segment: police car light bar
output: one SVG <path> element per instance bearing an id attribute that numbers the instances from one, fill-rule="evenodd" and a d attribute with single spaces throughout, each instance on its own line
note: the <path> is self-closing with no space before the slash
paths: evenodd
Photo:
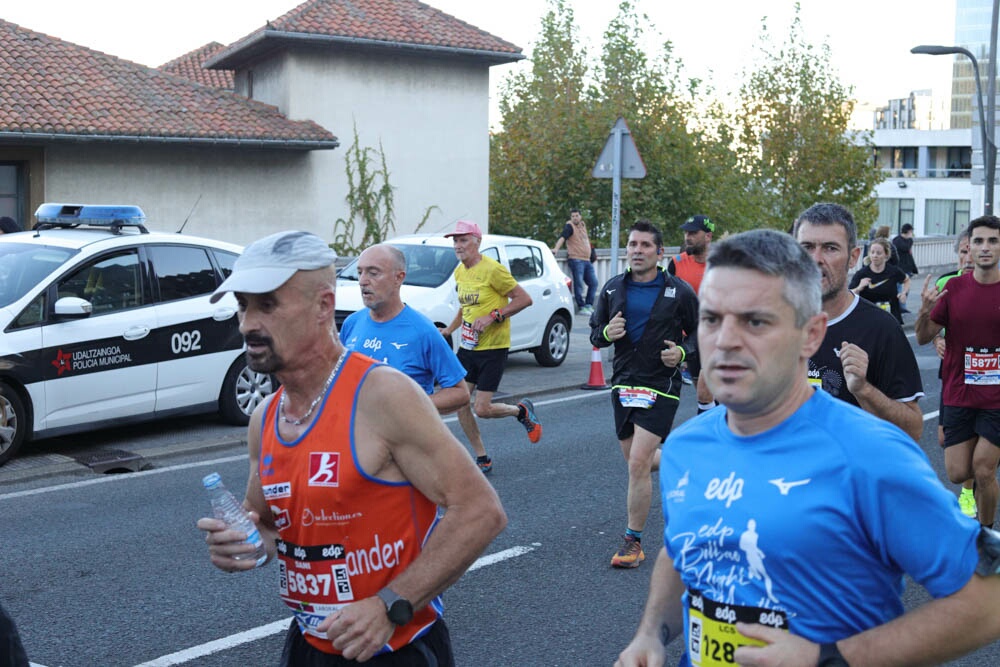
<path id="1" fill-rule="evenodd" d="M 145 214 L 138 206 L 120 205 L 87 205 L 52 203 L 42 203 L 36 211 L 35 215 L 37 222 L 53 224 L 84 224 L 102 226 L 123 225 L 142 226 L 146 218 Z"/>
<path id="2" fill-rule="evenodd" d="M 43 203 L 35 212 L 36 221 L 35 230 L 57 227 L 76 227 L 82 225 L 105 227 L 115 234 L 121 234 L 123 227 L 135 228 L 145 235 L 148 231 L 143 224 L 146 218 L 145 214 L 138 206 L 122 205 L 88 205 L 53 203 Z"/>

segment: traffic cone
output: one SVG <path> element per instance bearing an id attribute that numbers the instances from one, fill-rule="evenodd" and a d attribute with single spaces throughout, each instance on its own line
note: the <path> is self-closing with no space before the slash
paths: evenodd
<path id="1" fill-rule="evenodd" d="M 604 377 L 600 350 L 595 345 L 592 351 L 592 355 L 589 378 L 586 384 L 581 385 L 580 389 L 589 390 L 601 390 L 611 388 L 606 383 Z"/>

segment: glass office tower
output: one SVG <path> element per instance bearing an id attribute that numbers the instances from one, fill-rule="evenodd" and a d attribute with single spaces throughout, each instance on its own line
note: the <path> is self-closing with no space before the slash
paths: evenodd
<path id="1" fill-rule="evenodd" d="M 974 54 L 979 64 L 983 81 L 983 95 L 986 95 L 988 87 L 986 78 L 988 74 L 990 27 L 992 15 L 993 0 L 956 0 L 955 44 L 966 48 Z M 972 103 L 971 98 L 976 92 L 973 66 L 966 56 L 955 56 L 953 67 L 952 94 L 950 120 L 951 128 L 970 128 L 972 119 Z M 996 88 L 1000 92 L 1000 84 Z"/>

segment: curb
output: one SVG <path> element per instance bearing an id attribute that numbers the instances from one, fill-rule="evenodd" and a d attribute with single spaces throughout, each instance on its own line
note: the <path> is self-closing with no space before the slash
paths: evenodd
<path id="1" fill-rule="evenodd" d="M 0 468 L 0 484 L 23 483 L 61 474 L 84 476 L 100 476 L 112 473 L 100 473 L 83 463 L 72 457 L 61 454 L 40 454 L 42 455 L 17 457 Z M 146 470 L 155 467 L 154 463 L 195 452 L 210 452 L 242 445 L 245 450 L 247 443 L 246 439 L 228 437 L 211 440 L 194 440 L 155 447 L 143 448 L 128 452 L 140 456 L 142 463 L 140 470 Z"/>

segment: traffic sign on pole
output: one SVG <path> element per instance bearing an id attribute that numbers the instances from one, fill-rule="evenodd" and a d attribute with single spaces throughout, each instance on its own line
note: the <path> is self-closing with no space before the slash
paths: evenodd
<path id="1" fill-rule="evenodd" d="M 640 179 L 646 177 L 646 169 L 623 117 L 619 117 L 616 122 L 592 172 L 594 178 L 613 178 L 611 234 L 611 275 L 615 275 L 619 272 L 618 259 L 620 219 L 621 178 Z"/>
<path id="2" fill-rule="evenodd" d="M 643 179 L 646 175 L 646 169 L 629 130 L 624 119 L 619 116 L 592 172 L 593 178 L 613 178 L 617 163 L 615 156 L 619 145 L 621 150 L 620 167 L 620 178 Z"/>

